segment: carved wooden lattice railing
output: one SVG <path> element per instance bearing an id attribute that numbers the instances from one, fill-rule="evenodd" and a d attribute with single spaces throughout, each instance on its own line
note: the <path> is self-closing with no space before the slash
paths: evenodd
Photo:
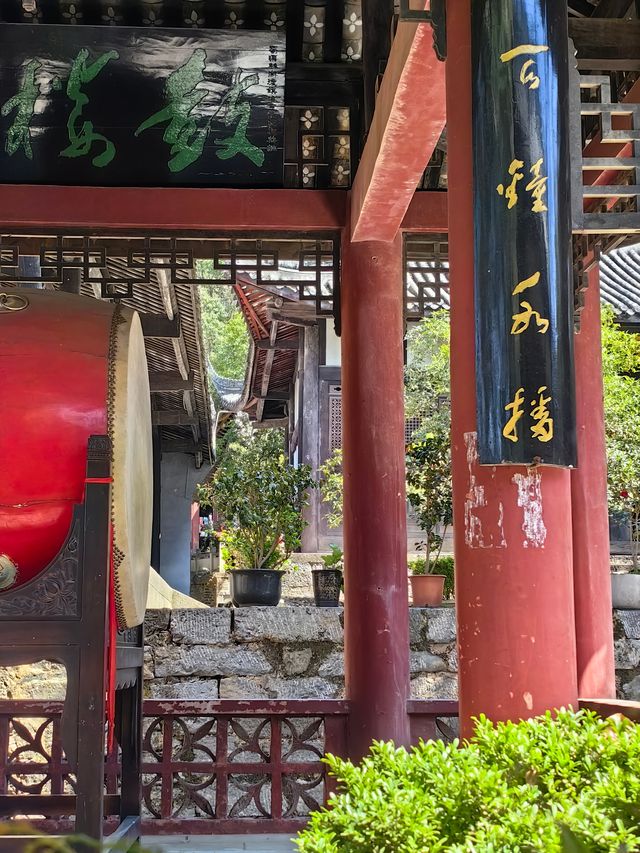
<path id="1" fill-rule="evenodd" d="M 332 786 L 321 759 L 325 753 L 347 754 L 348 702 L 339 701 L 281 700 L 221 701 L 146 700 L 144 704 L 144 734 L 142 772 L 145 834 L 294 832 L 303 827 L 310 812 L 324 805 Z M 55 797 L 74 793 L 75 779 L 63 753 L 61 734 L 62 701 L 0 700 L 0 805 L 7 798 L 27 794 L 46 795 L 51 805 L 44 812 L 47 820 L 33 820 L 36 825 L 54 832 L 67 831 L 72 827 Z M 455 733 L 456 702 L 414 701 L 409 704 L 413 739 L 448 738 Z M 105 785 L 108 801 L 119 794 L 118 756 L 116 750 L 107 756 Z"/>

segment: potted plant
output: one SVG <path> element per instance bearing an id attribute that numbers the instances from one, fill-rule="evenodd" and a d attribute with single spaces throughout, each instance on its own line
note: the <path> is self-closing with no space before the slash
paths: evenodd
<path id="1" fill-rule="evenodd" d="M 444 599 L 449 599 L 453 597 L 454 583 L 454 565 L 452 557 L 446 556 L 438 558 L 427 563 L 426 559 L 422 557 L 409 561 L 409 578 L 412 592 L 413 606 L 419 607 L 434 606 L 440 606 Z"/>
<path id="2" fill-rule="evenodd" d="M 321 556 L 325 568 L 312 570 L 314 599 L 316 607 L 338 607 L 343 583 L 343 552 L 337 545 L 330 545 L 331 553 Z"/>
<path id="3" fill-rule="evenodd" d="M 274 429 L 254 429 L 245 416 L 235 420 L 225 436 L 209 486 L 211 501 L 221 522 L 220 541 L 226 569 L 230 571 L 231 598 L 234 606 L 277 606 L 281 596 L 281 580 L 290 554 L 299 547 L 305 523 L 302 517 L 302 510 L 306 504 L 308 491 L 314 484 L 309 466 L 292 467 L 285 458 L 282 432 Z"/>
<path id="4" fill-rule="evenodd" d="M 437 572 L 442 546 L 447 529 L 452 521 L 452 496 L 450 458 L 450 443 L 448 431 L 441 428 L 425 434 L 423 438 L 410 444 L 407 448 L 407 496 L 420 526 L 426 532 L 426 539 L 418 547 L 425 552 L 425 559 L 414 564 L 410 579 L 414 606 L 439 606 L 442 602 L 446 576 Z M 432 562 L 431 556 L 435 551 L 436 555 Z"/>

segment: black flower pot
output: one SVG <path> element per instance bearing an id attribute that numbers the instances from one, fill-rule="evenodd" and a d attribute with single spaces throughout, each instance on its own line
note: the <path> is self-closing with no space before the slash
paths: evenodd
<path id="1" fill-rule="evenodd" d="M 235 569 L 230 571 L 230 587 L 232 602 L 235 607 L 254 606 L 277 606 L 281 597 L 283 571 L 260 569 Z"/>
<path id="2" fill-rule="evenodd" d="M 314 599 L 316 607 L 334 607 L 339 606 L 340 593 L 342 588 L 342 571 L 335 569 L 315 569 L 312 571 Z"/>

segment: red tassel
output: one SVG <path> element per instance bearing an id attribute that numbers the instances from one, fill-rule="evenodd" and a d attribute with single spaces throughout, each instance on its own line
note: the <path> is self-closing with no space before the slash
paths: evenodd
<path id="1" fill-rule="evenodd" d="M 111 752 L 114 744 L 115 724 L 115 707 L 117 652 L 117 637 L 118 629 L 115 598 L 114 536 L 112 527 L 110 526 L 109 588 L 108 613 L 108 653 L 106 678 L 107 684 L 106 710 L 107 724 L 107 751 Z"/>

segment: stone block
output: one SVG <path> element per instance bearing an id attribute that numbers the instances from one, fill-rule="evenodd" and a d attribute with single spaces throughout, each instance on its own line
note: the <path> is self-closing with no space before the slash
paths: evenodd
<path id="1" fill-rule="evenodd" d="M 326 699 L 339 698 L 343 693 L 343 689 L 338 685 L 319 677 L 311 677 L 307 678 L 285 679 L 275 679 L 269 684 L 269 688 L 274 694 L 273 698 L 284 699 Z"/>
<path id="2" fill-rule="evenodd" d="M 149 698 L 158 699 L 207 700 L 211 701 L 219 698 L 219 691 L 217 679 L 191 679 L 189 680 L 178 680 L 169 682 L 157 681 L 151 682 L 147 687 L 146 692 Z"/>
<path id="3" fill-rule="evenodd" d="M 455 609 L 452 607 L 443 607 L 439 608 L 427 608 L 427 624 L 426 639 L 431 642 L 440 643 L 449 643 L 455 641 L 456 637 L 456 626 Z"/>
<path id="4" fill-rule="evenodd" d="M 36 663 L 6 667 L 0 667 L 0 699 L 27 700 L 31 699 L 42 700 L 63 700 L 66 694 L 67 676 L 64 665 L 43 660 Z"/>
<path id="5" fill-rule="evenodd" d="M 241 677 L 233 676 L 220 679 L 220 683 L 219 694 L 221 699 L 250 699 L 273 698 L 267 686 L 267 679 L 258 677 Z"/>
<path id="6" fill-rule="evenodd" d="M 313 600 L 312 574 L 310 565 L 306 564 L 301 564 L 298 569 L 287 572 L 283 578 L 282 585 L 282 595 L 285 600 L 292 599 L 302 599 Z"/>
<path id="7" fill-rule="evenodd" d="M 640 611 L 634 610 L 614 610 L 614 620 L 622 629 L 623 636 L 630 639 L 640 640 Z"/>
<path id="8" fill-rule="evenodd" d="M 420 675 L 411 681 L 411 690 L 410 694 L 412 699 L 441 699 L 452 700 L 457 699 L 458 693 L 458 684 L 457 675 L 446 672 L 440 672 Z"/>
<path id="9" fill-rule="evenodd" d="M 147 609 L 145 615 L 144 626 L 145 636 L 149 636 L 160 632 L 168 630 L 172 611 L 169 609 Z"/>
<path id="10" fill-rule="evenodd" d="M 449 671 L 454 672 L 458 672 L 458 650 L 456 645 L 454 645 L 449 652 L 447 656 L 447 662 Z"/>
<path id="11" fill-rule="evenodd" d="M 429 610 L 425 608 L 410 607 L 409 612 L 409 619 L 410 641 L 411 645 L 424 645 L 426 628 L 428 620 Z"/>
<path id="12" fill-rule="evenodd" d="M 283 668 L 286 675 L 291 676 L 300 675 L 308 670 L 313 654 L 311 648 L 303 648 L 301 649 L 293 648 L 291 649 L 284 649 L 283 654 Z"/>
<path id="13" fill-rule="evenodd" d="M 447 665 L 443 659 L 426 651 L 410 652 L 410 671 L 412 674 L 417 673 L 434 673 L 443 671 L 447 669 Z M 319 674 L 323 674 L 321 669 Z"/>
<path id="14" fill-rule="evenodd" d="M 619 639 L 614 642 L 615 662 L 616 669 L 626 670 L 639 668 L 640 664 L 640 641 L 629 639 Z"/>
<path id="15" fill-rule="evenodd" d="M 236 642 L 266 641 L 281 643 L 320 641 L 343 642 L 343 632 L 340 619 L 342 608 L 288 607 L 257 607 L 253 608 L 237 608 L 234 613 L 234 628 L 232 636 Z"/>
<path id="16" fill-rule="evenodd" d="M 145 647 L 144 653 L 143 674 L 143 680 L 151 680 L 155 678 L 154 663 L 153 653 L 150 647 Z"/>
<path id="17" fill-rule="evenodd" d="M 622 692 L 624 699 L 636 702 L 640 702 L 640 674 L 627 683 L 622 685 Z"/>
<path id="18" fill-rule="evenodd" d="M 197 645 L 195 646 L 173 646 L 161 647 L 155 650 L 155 677 L 206 676 L 213 677 L 231 675 L 249 676 L 270 673 L 272 668 L 262 651 L 246 648 L 229 646 L 223 647 Z"/>
<path id="19" fill-rule="evenodd" d="M 229 642 L 231 631 L 231 611 L 227 608 L 211 608 L 207 609 L 186 609 L 174 610 L 171 615 L 170 632 L 174 642 L 189 644 L 222 645 Z"/>
<path id="20" fill-rule="evenodd" d="M 341 651 L 331 653 L 321 665 L 319 669 L 319 675 L 324 678 L 343 678 L 345 673 L 344 658 L 344 653 Z"/>

